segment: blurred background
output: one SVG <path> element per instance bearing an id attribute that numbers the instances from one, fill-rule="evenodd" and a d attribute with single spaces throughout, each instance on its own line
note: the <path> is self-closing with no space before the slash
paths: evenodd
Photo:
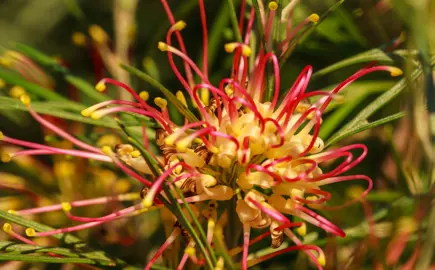
<path id="1" fill-rule="evenodd" d="M 369 156 L 351 172 L 367 174 L 374 180 L 375 189 L 362 203 L 343 210 L 327 214 L 328 218 L 347 228 L 348 238 L 338 239 L 317 234 L 307 240 L 321 245 L 327 256 L 327 269 L 427 269 L 435 267 L 433 256 L 435 238 L 434 179 L 435 94 L 434 90 L 435 20 L 435 2 L 431 0 L 348 0 L 338 5 L 336 0 L 292 0 L 296 3 L 292 19 L 297 24 L 313 12 L 326 17 L 310 34 L 300 40 L 281 71 L 282 85 L 289 87 L 305 65 L 312 65 L 315 73 L 309 86 L 310 90 L 331 88 L 367 64 L 380 63 L 400 67 L 404 72 L 403 78 L 391 78 L 383 74 L 368 75 L 345 90 L 343 103 L 333 105 L 324 118 L 321 135 L 332 143 L 343 144 L 362 142 L 369 146 Z M 17 44 L 24 44 L 58 60 L 74 75 L 93 85 L 103 76 L 127 76 L 129 84 L 138 91 L 147 90 L 151 97 L 159 96 L 160 92 L 148 84 L 107 65 L 107 61 L 89 45 L 92 39 L 95 43 L 95 24 L 104 29 L 111 48 L 121 36 L 128 42 L 126 61 L 151 75 L 174 92 L 182 88 L 167 62 L 167 55 L 157 50 L 157 42 L 164 39 L 170 25 L 160 2 L 156 0 L 93 1 L 77 0 L 0 0 L 0 49 L 2 53 L 18 49 Z M 141 265 L 146 257 L 163 241 L 158 215 L 147 214 L 128 224 L 118 223 L 111 228 L 94 229 L 79 235 L 89 240 L 92 247 L 104 250 L 135 265 Z M 69 186 L 57 187 L 62 178 L 72 177 L 55 170 L 61 165 L 46 157 L 0 164 L 0 182 L 19 176 L 18 183 L 33 182 L 32 189 L 48 198 L 69 196 L 76 197 L 77 187 Z M 211 82 L 216 83 L 231 72 L 232 58 L 224 50 L 223 45 L 235 39 L 231 26 L 227 1 L 206 0 L 207 19 L 209 23 Z M 46 134 L 26 113 L 9 106 L 0 101 L 0 130 L 12 137 L 39 142 L 46 140 Z M 189 55 L 199 63 L 201 56 L 201 27 L 197 0 L 173 1 L 169 1 L 177 21 L 183 19 L 188 25 L 182 32 Z M 100 167 L 74 163 L 83 179 L 104 179 L 104 185 L 96 180 L 91 184 L 81 180 L 78 186 L 90 188 L 84 193 L 105 194 L 122 175 Z M 395 116 L 384 124 L 360 132 L 339 141 L 335 136 L 362 111 L 382 96 L 388 101 L 362 121 L 370 122 Z M 46 82 L 59 94 L 87 105 L 94 103 L 86 95 L 69 87 L 64 73 L 43 66 Z M 289 260 L 296 269 L 310 268 L 300 255 L 290 254 L 264 263 L 259 269 L 288 269 Z M 1 190 L 0 209 L 24 208 L 30 203 L 15 194 Z M 3 269 L 57 269 L 64 266 L 20 263 L 5 264 Z M 349 198 L 356 187 L 344 184 L 330 190 L 340 203 Z M 65 224 L 65 217 L 51 216 L 38 220 L 51 226 Z M 0 91 L 3 97 L 9 97 L 15 84 L 7 80 Z M 91 131 L 90 140 L 99 141 L 107 131 L 103 130 Z M 114 25 L 128 19 L 131 23 L 121 34 Z M 374 233 L 369 230 L 368 219 L 374 219 Z M 79 130 L 87 127 L 78 125 L 71 130 Z M 139 188 L 129 182 L 131 191 Z M 74 126 L 67 120 L 64 126 Z M 116 95 L 113 88 L 111 94 Z"/>

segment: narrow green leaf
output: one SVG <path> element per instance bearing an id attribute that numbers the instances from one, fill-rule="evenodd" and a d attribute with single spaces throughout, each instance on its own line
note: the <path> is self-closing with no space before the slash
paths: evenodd
<path id="1" fill-rule="evenodd" d="M 176 107 L 179 112 L 191 122 L 195 122 L 199 121 L 197 117 L 187 108 L 180 102 L 172 92 L 157 81 L 145 73 L 133 67 L 127 65 L 121 64 L 121 67 L 130 73 L 142 79 L 158 89 L 163 93 L 170 103 L 171 103 Z"/>
<path id="2" fill-rule="evenodd" d="M 5 242 L 0 242 L 0 250 L 8 252 L 8 254 L 24 254 L 24 255 L 32 253 L 53 253 L 67 257 L 72 258 L 84 258 L 94 260 L 100 264 L 105 265 L 112 265 L 116 263 L 104 254 L 104 252 L 98 251 L 85 252 L 66 248 L 56 247 L 48 247 L 38 246 L 26 244 L 16 243 L 8 241 L 3 241 Z"/>
<path id="3" fill-rule="evenodd" d="M 18 74 L 14 72 L 8 71 L 0 68 L 0 78 L 4 79 L 7 83 L 20 86 L 24 88 L 28 92 L 34 95 L 48 100 L 57 101 L 62 101 L 71 104 L 76 104 L 77 108 L 81 108 L 81 106 L 71 101 L 52 90 L 30 82 L 25 79 Z"/>
<path id="4" fill-rule="evenodd" d="M 327 74 L 346 67 L 357 64 L 363 63 L 367 63 L 373 61 L 384 63 L 389 63 L 387 64 L 393 63 L 393 60 L 380 49 L 372 49 L 370 50 L 345 59 L 327 67 L 320 70 L 314 73 L 312 77 L 313 79 Z"/>
<path id="5" fill-rule="evenodd" d="M 98 263 L 94 260 L 83 258 L 64 258 L 45 256 L 34 255 L 20 254 L 0 254 L 0 261 L 18 261 L 33 262 L 54 263 L 58 263 L 62 264 L 69 263 L 93 264 L 97 264 Z"/>
<path id="6" fill-rule="evenodd" d="M 381 119 L 368 123 L 362 123 L 358 125 L 351 128 L 346 129 L 346 130 L 337 134 L 330 138 L 327 142 L 327 146 L 331 145 L 332 144 L 345 138 L 363 131 L 366 130 L 373 128 L 377 126 L 382 125 L 387 123 L 398 119 L 406 115 L 406 112 L 400 112 Z"/>
<path id="7" fill-rule="evenodd" d="M 0 209 L 0 218 L 2 218 L 12 223 L 28 228 L 32 228 L 39 232 L 50 231 L 55 229 L 53 228 L 39 223 L 31 220 L 26 219 L 20 216 L 11 214 L 5 211 Z M 72 245 L 83 247 L 86 245 L 81 239 L 73 235 L 69 234 L 56 234 L 52 236 L 58 239 L 67 244 Z"/>
<path id="8" fill-rule="evenodd" d="M 378 110 L 395 97 L 404 90 L 407 86 L 407 82 L 405 78 L 403 78 L 390 89 L 380 96 L 359 113 L 358 115 L 342 128 L 333 136 L 327 141 L 327 145 L 330 145 L 335 142 L 346 137 L 361 131 L 399 118 L 403 116 L 403 113 L 399 113 L 377 121 L 371 123 L 367 123 L 367 119 Z M 422 73 L 422 69 L 416 69 L 411 75 L 411 81 L 415 81 Z"/>
<path id="9" fill-rule="evenodd" d="M 69 103 L 59 102 L 32 102 L 32 107 L 36 112 L 57 117 L 64 119 L 71 120 L 83 123 L 99 126 L 118 129 L 118 127 L 113 119 L 109 117 L 104 118 L 99 120 L 95 120 L 87 117 L 83 117 L 76 108 L 77 107 Z M 12 98 L 4 97 L 0 97 L 0 105 L 3 110 L 13 110 L 28 111 L 27 107 L 18 100 Z M 69 109 L 76 112 L 65 111 Z"/>
<path id="10" fill-rule="evenodd" d="M 87 96 L 97 102 L 101 102 L 109 100 L 110 98 L 104 94 L 101 93 L 96 90 L 93 85 L 90 84 L 84 80 L 79 77 L 71 75 L 65 75 L 65 80 L 75 87 Z"/>
<path id="11" fill-rule="evenodd" d="M 67 72 L 68 70 L 67 68 L 61 65 L 60 64 L 55 58 L 47 55 L 27 45 L 20 43 L 16 43 L 14 44 L 14 48 L 19 52 L 20 52 L 29 57 L 35 61 L 45 66 L 47 66 L 57 71 L 62 72 Z"/>
<path id="12" fill-rule="evenodd" d="M 236 8 L 234 2 L 234 0 L 228 0 L 228 4 L 230 17 L 232 26 L 236 37 L 237 42 L 242 42 L 242 37 L 239 28 L 238 24 Z"/>

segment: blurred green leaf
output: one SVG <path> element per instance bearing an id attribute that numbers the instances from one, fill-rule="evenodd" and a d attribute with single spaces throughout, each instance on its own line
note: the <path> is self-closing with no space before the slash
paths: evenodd
<path id="1" fill-rule="evenodd" d="M 387 64 L 393 63 L 393 60 L 388 56 L 380 49 L 374 49 L 367 51 L 348 58 L 333 64 L 314 73 L 312 77 L 313 78 L 325 75 L 340 69 L 353 65 L 363 63 L 368 63 L 374 61 L 382 63 L 389 63 Z"/>
<path id="2" fill-rule="evenodd" d="M 93 85 L 90 84 L 84 80 L 76 76 L 70 75 L 66 75 L 65 78 L 67 82 L 68 82 L 79 90 L 87 96 L 97 102 L 101 102 L 109 100 L 111 98 L 101 93 L 96 90 Z"/>
<path id="3" fill-rule="evenodd" d="M 403 113 L 397 113 L 391 116 L 369 123 L 368 122 L 368 118 L 378 110 L 394 98 L 400 93 L 407 87 L 407 82 L 405 78 L 403 78 L 390 89 L 376 99 L 365 108 L 354 118 L 350 121 L 330 138 L 329 138 L 326 145 L 330 145 L 344 138 L 362 131 L 376 126 L 382 124 L 392 121 L 401 117 L 405 114 Z M 413 81 L 417 79 L 422 73 L 422 69 L 416 69 L 411 75 L 411 80 Z"/>
<path id="4" fill-rule="evenodd" d="M 157 81 L 145 73 L 133 67 L 127 65 L 121 64 L 121 67 L 126 70 L 130 73 L 142 79 L 158 89 L 163 93 L 170 103 L 171 103 L 176 107 L 179 112 L 191 122 L 195 122 L 199 121 L 197 117 L 187 108 L 182 104 L 172 92 Z"/>
<path id="5" fill-rule="evenodd" d="M 70 105 L 74 105 L 78 109 L 82 108 L 82 106 L 71 101 L 52 90 L 43 87 L 37 84 L 32 83 L 28 81 L 24 78 L 18 74 L 14 72 L 5 70 L 0 68 L 0 78 L 4 79 L 7 83 L 20 86 L 24 88 L 28 92 L 38 97 L 54 101 L 62 101 Z"/>
<path id="6" fill-rule="evenodd" d="M 59 61 L 55 58 L 47 55 L 27 45 L 19 43 L 15 43 L 14 48 L 19 52 L 29 57 L 35 61 L 43 65 L 51 68 L 57 71 L 62 72 L 67 72 L 68 69 L 61 65 L 60 65 Z"/>

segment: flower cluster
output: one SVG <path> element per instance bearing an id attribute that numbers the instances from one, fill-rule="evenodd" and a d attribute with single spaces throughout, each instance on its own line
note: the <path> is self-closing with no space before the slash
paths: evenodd
<path id="1" fill-rule="evenodd" d="M 144 132 L 144 147 L 150 153 L 150 144 L 158 145 L 162 157 L 151 156 L 163 169 L 160 175 L 154 176 L 152 168 L 140 151 L 129 144 L 121 144 L 113 148 L 106 146 L 101 149 L 83 142 L 44 119 L 33 110 L 28 95 L 22 95 L 21 99 L 33 117 L 45 127 L 74 144 L 79 149 L 62 149 L 19 140 L 4 136 L 0 139 L 4 142 L 29 148 L 4 157 L 5 161 L 20 155 L 30 155 L 63 154 L 112 163 L 145 185 L 140 202 L 124 209 L 98 218 L 76 216 L 72 212 L 73 208 L 115 201 L 139 200 L 139 193 L 129 194 L 63 203 L 55 205 L 12 212 L 18 215 L 26 215 L 58 210 L 63 210 L 69 218 L 83 223 L 76 226 L 44 232 L 37 232 L 30 228 L 26 230 L 27 236 L 45 236 L 85 229 L 117 219 L 164 207 L 162 201 L 167 199 L 171 190 L 179 190 L 183 196 L 178 198 L 178 202 L 188 201 L 198 219 L 208 221 L 207 239 L 209 244 L 213 241 L 215 224 L 223 221 L 227 211 L 236 211 L 243 228 L 243 245 L 238 249 L 233 250 L 232 255 L 242 252 L 241 264 L 243 269 L 290 250 L 303 250 L 320 269 L 325 263 L 325 256 L 318 246 L 304 244 L 300 237 L 305 235 L 309 223 L 337 236 L 344 237 L 345 232 L 312 209 L 334 208 L 324 205 L 331 197 L 330 193 L 321 188 L 326 185 L 344 181 L 363 180 L 368 182 L 368 188 L 359 195 L 364 197 L 372 187 L 372 180 L 364 175 L 343 175 L 359 163 L 367 155 L 367 147 L 361 143 L 333 149 L 325 149 L 323 140 L 318 136 L 322 121 L 322 115 L 332 99 L 340 99 L 339 92 L 349 84 L 366 74 L 377 71 L 388 71 L 393 77 L 402 74 L 399 69 L 387 66 L 374 66 L 363 68 L 339 84 L 331 91 L 307 91 L 312 71 L 312 66 L 306 66 L 292 85 L 281 95 L 279 61 L 289 47 L 289 43 L 296 33 L 306 25 L 317 21 L 320 17 L 313 13 L 292 31 L 288 30 L 284 39 L 275 53 L 272 49 L 272 27 L 278 3 L 270 1 L 267 11 L 262 5 L 257 23 L 264 28 L 265 42 L 259 47 L 256 56 L 250 46 L 250 37 L 256 13 L 252 7 L 247 23 L 241 15 L 239 24 L 240 32 L 244 35 L 242 41 L 225 44 L 225 51 L 234 54 L 232 73 L 215 86 L 209 80 L 207 43 L 208 37 L 204 1 L 199 1 L 203 35 L 203 61 L 201 69 L 188 55 L 180 31 L 187 26 L 184 21 L 175 21 L 171 10 L 165 0 L 161 0 L 172 26 L 167 33 L 165 42 L 159 42 L 158 48 L 167 54 L 172 69 L 188 96 L 187 100 L 182 91 L 176 93 L 177 102 L 184 108 L 184 125 L 178 125 L 170 118 L 166 99 L 156 98 L 154 107 L 147 102 L 148 96 L 146 92 L 138 94 L 126 84 L 109 78 L 102 79 L 96 86 L 97 90 L 104 91 L 109 83 L 129 91 L 135 101 L 111 100 L 97 104 L 82 111 L 83 116 L 98 119 L 112 114 L 124 112 L 145 116 L 155 120 L 161 128 L 156 131 L 155 141 L 150 141 Z M 248 258 L 248 247 L 270 234 L 272 248 L 279 248 L 287 236 L 295 245 L 258 258 Z M 147 270 L 179 235 L 186 236 L 185 229 L 174 219 L 174 231 L 147 265 Z M 196 256 L 194 241 L 187 234 L 187 243 L 183 258 L 178 268 L 182 268 L 188 259 L 197 264 L 205 264 L 204 259 Z M 216 201 L 235 200 L 236 209 L 219 210 Z M 249 236 L 252 229 L 268 229 L 254 240 Z M 325 172 L 321 168 L 322 164 L 333 161 L 337 165 Z M 174 57 L 179 57 L 183 62 L 184 72 L 174 63 Z M 208 201 L 208 211 L 202 211 L 198 203 Z M 171 45 L 174 34 L 178 41 L 179 49 Z M 197 116 L 189 111 L 189 107 L 196 108 Z M 317 101 L 312 104 L 306 100 L 317 97 Z M 246 6 L 243 0 L 241 14 L 245 13 Z M 344 205 L 348 205 L 360 199 L 356 198 Z M 195 82 L 194 76 L 200 77 L 200 82 Z M 223 261 L 218 260 L 218 265 L 222 268 Z M 361 152 L 357 156 L 354 150 Z"/>

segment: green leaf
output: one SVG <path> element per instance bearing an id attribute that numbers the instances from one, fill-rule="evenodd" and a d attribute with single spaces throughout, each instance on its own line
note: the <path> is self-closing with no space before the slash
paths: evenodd
<path id="1" fill-rule="evenodd" d="M 0 218 L 2 218 L 12 223 L 28 228 L 32 228 L 39 232 L 50 231 L 55 229 L 53 228 L 39 223 L 31 220 L 26 219 L 20 216 L 11 214 L 5 211 L 0 209 Z M 53 237 L 60 240 L 65 243 L 69 245 L 73 245 L 77 247 L 83 247 L 87 245 L 79 238 L 73 235 L 69 234 L 54 234 Z"/>
<path id="2" fill-rule="evenodd" d="M 401 117 L 405 114 L 403 113 L 398 113 L 388 117 L 369 123 L 367 122 L 369 117 L 391 100 L 404 90 L 407 86 L 407 82 L 405 78 L 403 78 L 390 89 L 380 96 L 359 113 L 359 114 L 330 138 L 329 138 L 326 145 L 330 145 L 344 138 L 362 131 L 372 127 L 392 121 Z M 411 81 L 415 81 L 422 73 L 422 69 L 416 69 L 411 75 Z"/>
<path id="3" fill-rule="evenodd" d="M 199 121 L 197 117 L 187 108 L 180 102 L 172 92 L 157 81 L 145 73 L 133 67 L 127 65 L 121 64 L 121 67 L 130 73 L 142 79 L 158 89 L 163 93 L 170 103 L 171 103 L 176 107 L 179 112 L 191 122 L 195 122 Z"/>
<path id="4" fill-rule="evenodd" d="M 347 86 L 340 94 L 344 96 L 344 100 L 341 102 L 331 102 L 327 108 L 326 112 L 338 107 L 338 109 L 331 114 L 322 124 L 319 136 L 325 139 L 342 123 L 348 115 L 370 95 L 391 88 L 395 83 L 391 81 L 364 81 L 362 82 L 355 82 Z M 335 86 L 331 87 L 327 87 L 326 90 L 333 89 Z"/>
<path id="5" fill-rule="evenodd" d="M 39 256 L 23 254 L 0 254 L 0 261 L 18 261 L 33 262 L 54 263 L 58 263 L 62 264 L 69 263 L 92 264 L 96 264 L 96 261 L 90 259 L 82 258 L 64 258 L 45 256 Z"/>
<path id="6" fill-rule="evenodd" d="M 111 98 L 99 92 L 95 89 L 93 85 L 90 84 L 84 80 L 78 77 L 71 75 L 65 75 L 65 80 L 82 92 L 84 94 L 90 98 L 97 102 L 101 102 L 106 101 L 110 99 Z"/>
<path id="7" fill-rule="evenodd" d="M 19 52 L 20 52 L 29 57 L 35 61 L 45 66 L 52 68 L 57 71 L 62 72 L 67 72 L 68 70 L 67 68 L 61 65 L 60 64 L 56 58 L 47 55 L 27 45 L 19 43 L 15 43 L 15 44 L 14 48 Z"/>
<path id="8" fill-rule="evenodd" d="M 54 101 L 62 101 L 69 104 L 75 104 L 76 108 L 81 108 L 81 105 L 75 103 L 62 96 L 54 91 L 50 89 L 45 88 L 37 84 L 29 82 L 24 78 L 18 74 L 14 72 L 8 71 L 0 68 L 0 78 L 4 79 L 7 83 L 20 86 L 24 88 L 28 92 L 38 97 Z"/>
<path id="9" fill-rule="evenodd" d="M 106 117 L 100 120 L 96 120 L 86 117 L 84 117 L 80 114 L 75 105 L 69 103 L 50 101 L 48 102 L 32 102 L 32 107 L 36 112 L 57 117 L 64 119 L 71 120 L 88 124 L 105 127 L 118 129 L 118 127 L 113 119 L 109 117 Z M 15 110 L 28 111 L 28 108 L 18 100 L 12 98 L 4 97 L 0 97 L 0 107 L 4 110 Z M 68 109 L 75 112 L 64 111 Z"/>
<path id="10" fill-rule="evenodd" d="M 92 260 L 86 263 L 97 263 L 103 265 L 116 265 L 115 261 L 105 255 L 104 256 L 104 252 L 98 251 L 85 252 L 66 248 L 56 247 L 48 247 L 38 246 L 26 244 L 20 244 L 8 241 L 3 241 L 5 242 L 0 242 L 0 250 L 8 252 L 7 256 L 8 255 L 28 255 L 38 259 L 41 256 L 36 256 L 37 253 L 53 253 L 64 256 L 70 258 L 80 258 Z M 33 253 L 32 255 L 29 253 Z"/>
<path id="11" fill-rule="evenodd" d="M 380 49 L 372 49 L 370 50 L 345 59 L 327 67 L 320 70 L 314 73 L 312 77 L 313 79 L 327 74 L 346 67 L 353 65 L 362 63 L 366 63 L 374 61 L 384 63 L 393 63 L 393 60 L 388 56 Z"/>
<path id="12" fill-rule="evenodd" d="M 385 124 L 392 121 L 396 120 L 406 115 L 406 112 L 401 112 L 394 114 L 384 118 L 368 123 L 369 122 L 359 124 L 359 125 L 347 129 L 338 133 L 332 137 L 327 141 L 327 146 L 328 146 L 345 138 L 350 136 L 375 127 L 381 125 Z"/>

